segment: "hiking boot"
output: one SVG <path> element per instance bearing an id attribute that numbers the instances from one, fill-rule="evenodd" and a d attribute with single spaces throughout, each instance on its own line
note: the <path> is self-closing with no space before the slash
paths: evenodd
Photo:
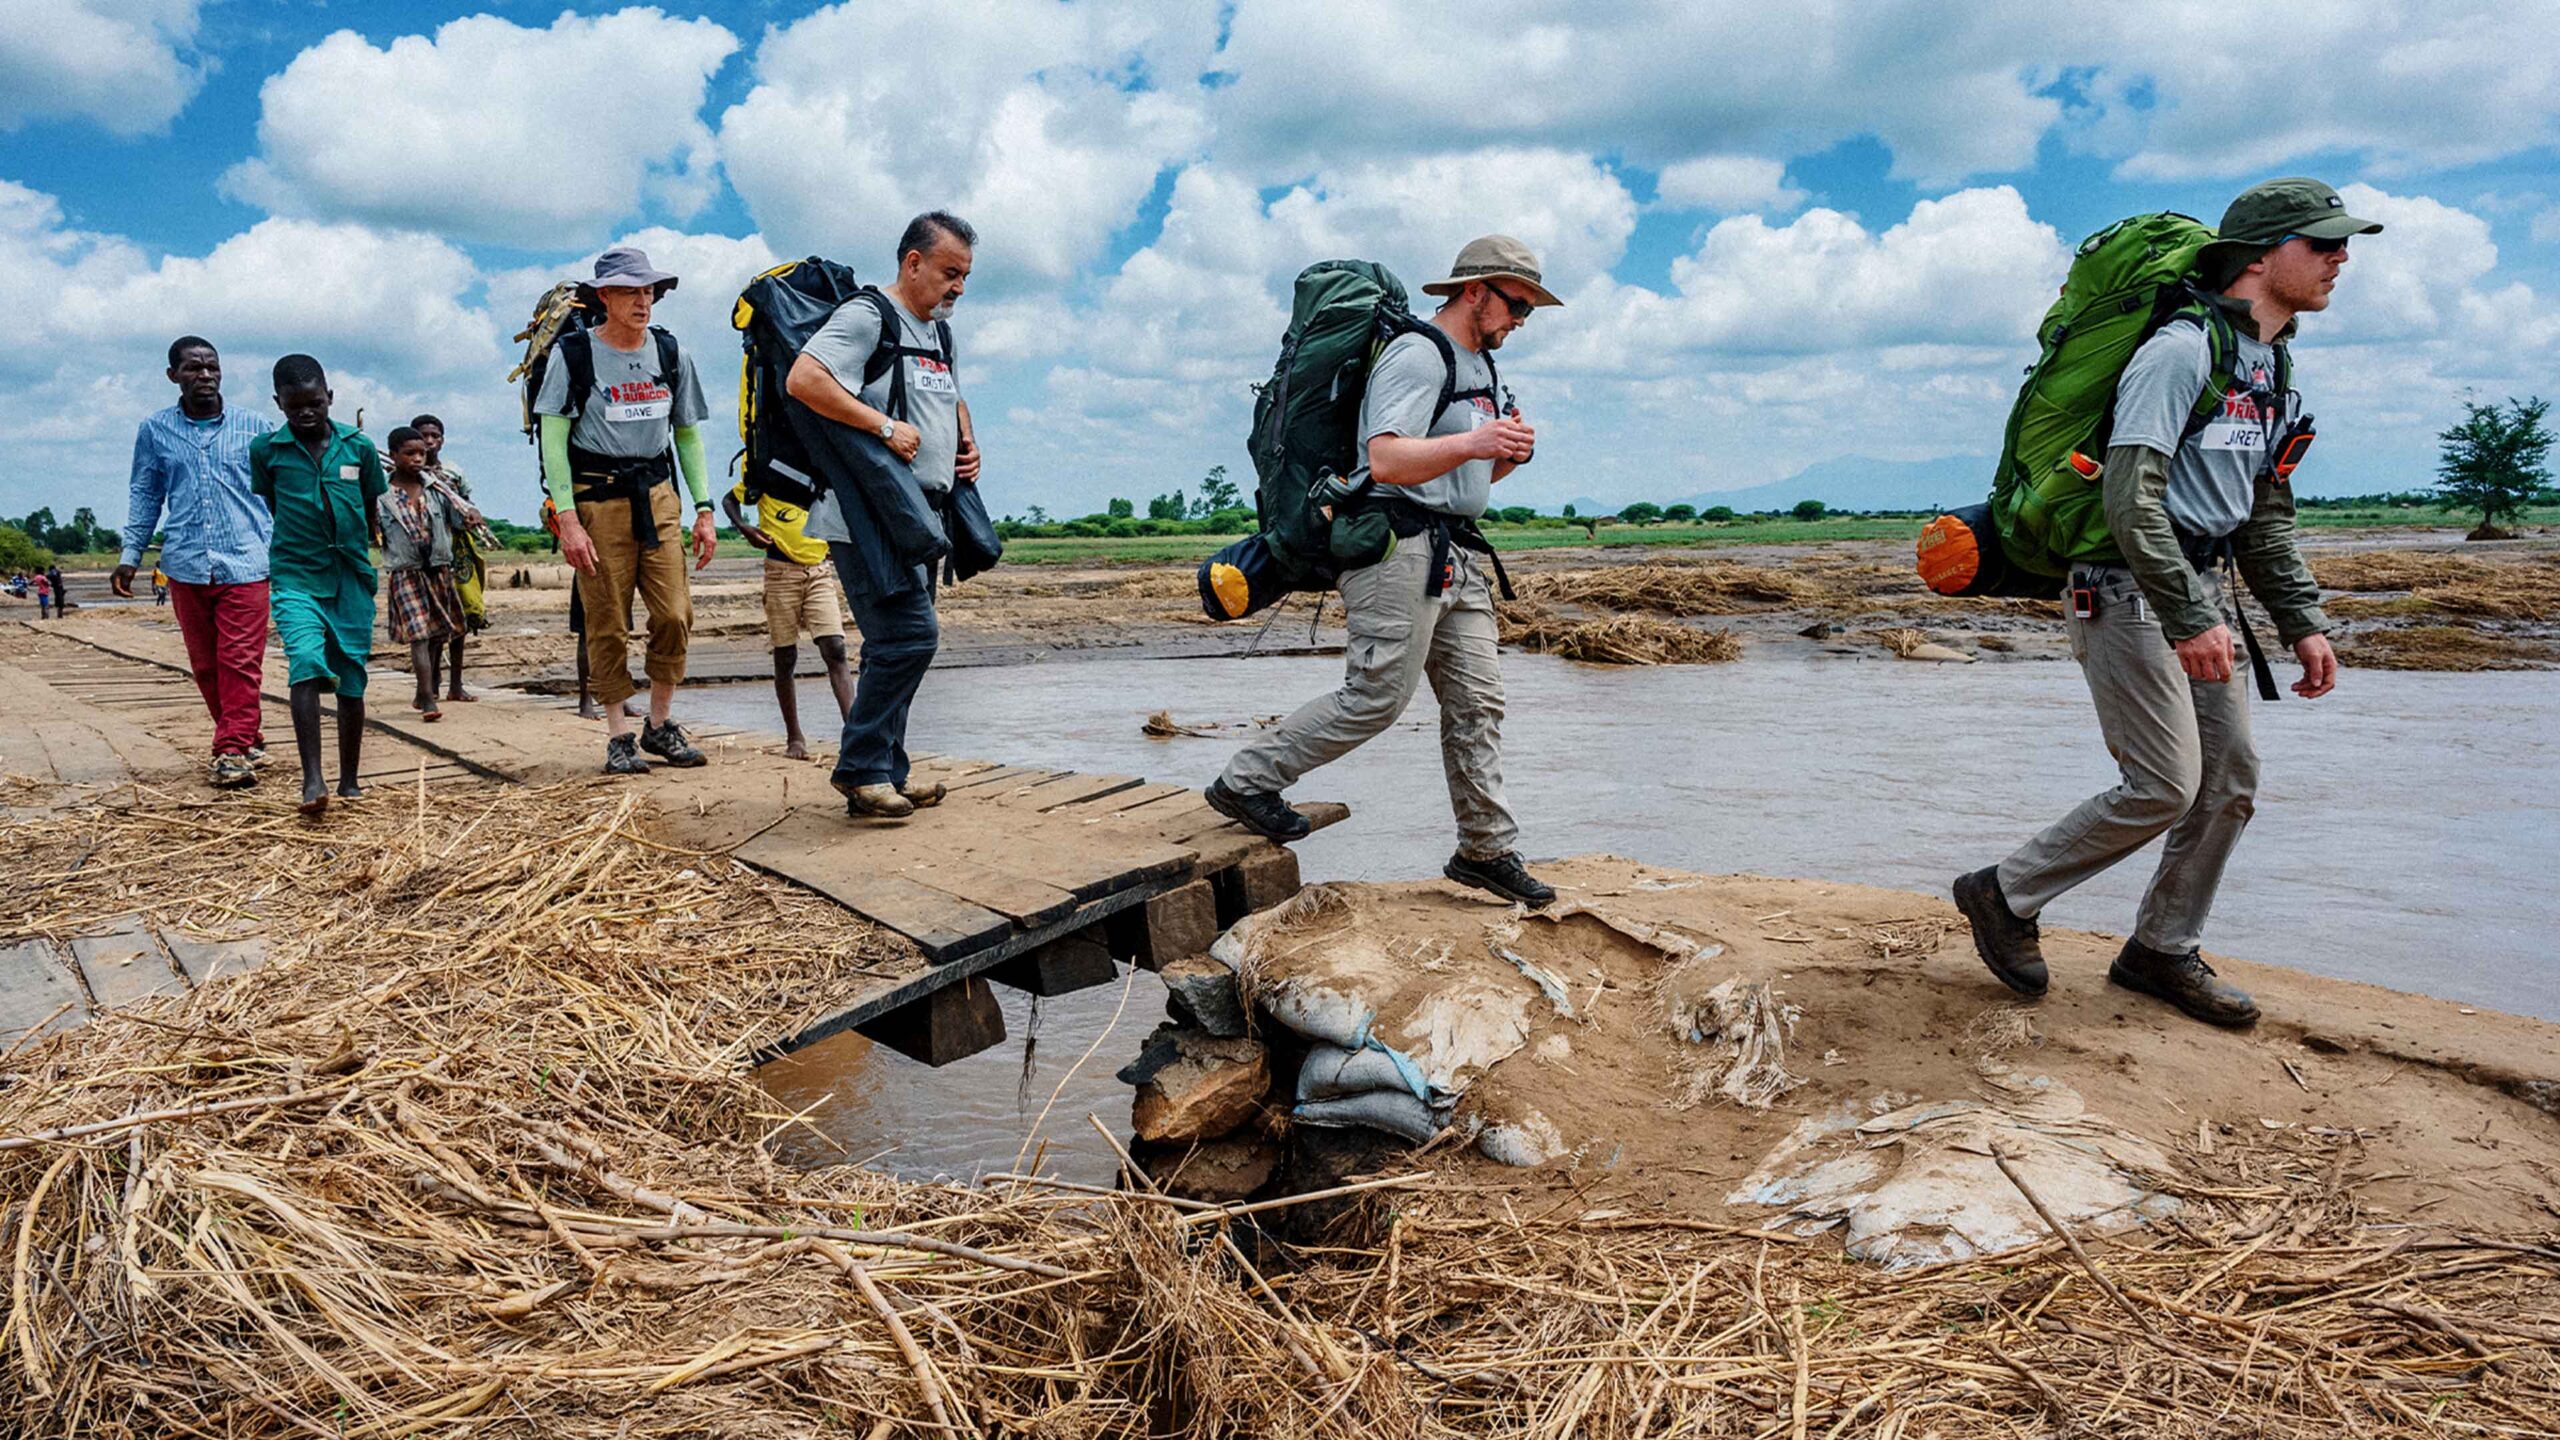
<path id="1" fill-rule="evenodd" d="M 1994 975 L 2015 992 L 2033 999 L 2042 997 L 2048 989 L 2048 970 L 2040 948 L 2040 929 L 2036 919 L 2016 916 L 1999 886 L 1995 866 L 1957 877 L 1952 886 L 1954 902 L 1968 921 L 1978 954 Z"/>
<path id="2" fill-rule="evenodd" d="M 1275 793 L 1249 794 L 1232 790 L 1220 778 L 1203 791 L 1205 800 L 1213 810 L 1268 840 L 1285 844 L 1311 833 L 1312 825 Z"/>
<path id="3" fill-rule="evenodd" d="M 640 734 L 640 746 L 669 765 L 680 768 L 698 767 L 707 763 L 707 758 L 691 743 L 678 723 L 671 720 L 661 725 L 644 720 Z"/>
<path id="4" fill-rule="evenodd" d="M 895 787 L 884 782 L 847 787 L 838 786 L 847 796 L 847 814 L 857 818 L 905 819 L 914 813 L 915 805 Z"/>
<path id="5" fill-rule="evenodd" d="M 2164 1000 L 2192 1017 L 2215 1025 L 2238 1028 L 2254 1024 L 2259 1019 L 2259 1009 L 2250 995 L 2217 977 L 2213 968 L 2194 951 L 2179 954 L 2157 951 L 2129 938 L 2107 975 L 2110 983 Z"/>
<path id="6" fill-rule="evenodd" d="M 1555 901 L 1555 889 L 1529 874 L 1515 851 L 1486 859 L 1473 859 L 1461 853 L 1453 855 L 1444 867 L 1444 875 L 1453 881 L 1487 891 L 1532 909 L 1542 908 Z"/>
<path id="7" fill-rule="evenodd" d="M 210 783 L 217 789 L 231 789 L 252 786 L 257 782 L 256 770 L 246 755 L 238 752 L 227 752 L 215 755 L 210 768 Z"/>
<path id="8" fill-rule="evenodd" d="M 933 808 L 943 802 L 948 791 L 944 784 L 937 782 L 918 787 L 899 787 L 899 794 L 915 809 Z"/>
<path id="9" fill-rule="evenodd" d="M 608 739 L 605 773 L 617 775 L 644 775 L 650 773 L 650 763 L 638 753 L 636 737 L 628 732 Z"/>
<path id="10" fill-rule="evenodd" d="M 252 767 L 261 766 L 266 763 L 268 757 L 266 748 L 262 745 L 252 745 L 243 752 L 243 756 Z"/>

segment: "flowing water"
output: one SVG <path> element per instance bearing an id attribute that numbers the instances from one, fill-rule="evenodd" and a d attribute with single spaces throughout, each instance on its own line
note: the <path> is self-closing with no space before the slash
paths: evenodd
<path id="1" fill-rule="evenodd" d="M 1507 784 L 1528 856 L 1606 851 L 1691 870 L 1827 878 L 1940 894 L 1957 871 L 1989 863 L 2115 777 L 2075 666 L 2052 662 L 1946 665 L 1829 657 L 1700 667 L 1608 668 L 1508 654 Z M 2257 815 L 2226 879 L 2206 945 L 2218 952 L 2560 1020 L 2553 879 L 2560 857 L 2560 673 L 2432 674 L 2352 670 L 2330 698 L 2254 706 L 2264 771 Z M 793 1149 L 804 1158 L 869 1158 L 906 1173 L 967 1175 L 1010 1166 L 1045 1104 L 1049 1167 L 1072 1178 L 1108 1178 L 1110 1153 L 1083 1118 L 1090 1112 L 1125 1131 L 1129 1092 L 1111 1077 L 1162 1013 L 1162 987 L 1141 973 L 1127 983 L 1040 1002 L 1000 990 L 1012 1039 L 991 1052 L 933 1071 L 847 1035 L 766 1069 L 763 1079 L 794 1111 L 815 1104 Z M 935 673 L 918 698 L 910 734 L 918 750 L 1199 784 L 1214 776 L 1233 740 L 1146 738 L 1140 722 L 1160 708 L 1186 723 L 1239 722 L 1281 711 L 1337 682 L 1338 658 L 1103 660 Z M 1398 880 L 1436 875 L 1453 842 L 1436 750 L 1436 711 L 1425 694 L 1391 732 L 1300 783 L 1299 798 L 1349 801 L 1352 817 L 1297 846 L 1306 879 Z M 2045 912 L 2055 925 L 2123 933 L 2151 869 L 2147 853 L 2078 889 Z M 684 718 L 772 729 L 770 690 L 743 684 L 687 693 Z M 823 684 L 802 690 L 803 714 L 828 713 Z M 2099 976 L 2059 976 L 2057 985 L 2102 983 Z"/>

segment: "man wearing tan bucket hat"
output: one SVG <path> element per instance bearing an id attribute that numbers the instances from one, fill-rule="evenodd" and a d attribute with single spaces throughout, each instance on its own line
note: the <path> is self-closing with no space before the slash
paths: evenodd
<path id="1" fill-rule="evenodd" d="M 1444 301 L 1430 321 L 1399 334 L 1380 351 L 1359 409 L 1360 463 L 1349 481 L 1357 506 L 1383 509 L 1396 537 L 1383 559 L 1340 576 L 1348 629 L 1345 680 L 1339 689 L 1309 702 L 1234 757 L 1205 796 L 1216 810 L 1274 841 L 1295 840 L 1310 828 L 1280 793 L 1304 774 L 1351 751 L 1394 724 L 1426 676 L 1438 700 L 1443 765 L 1459 835 L 1444 875 L 1531 907 L 1551 902 L 1555 892 L 1527 872 L 1514 849 L 1518 829 L 1504 798 L 1499 734 L 1504 705 L 1494 604 L 1502 569 L 1477 526 L 1495 483 L 1533 456 L 1536 436 L 1498 380 L 1492 356 L 1538 307 L 1559 305 L 1526 244 L 1493 234 L 1466 244 L 1446 277 L 1421 287 Z"/>

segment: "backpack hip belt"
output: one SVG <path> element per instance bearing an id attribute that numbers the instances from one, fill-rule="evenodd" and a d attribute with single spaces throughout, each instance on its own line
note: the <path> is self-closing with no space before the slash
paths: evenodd
<path id="1" fill-rule="evenodd" d="M 2242 584 L 2238 571 L 2235 551 L 2230 536 L 2207 536 L 2178 527 L 2172 527 L 2187 563 L 2201 576 L 2211 574 L 2218 564 L 2225 580 L 2222 612 L 2243 641 L 2260 698 L 2273 703 L 2281 698 L 2269 661 L 2241 600 Z"/>
<path id="2" fill-rule="evenodd" d="M 1498 554 L 1476 520 L 1434 511 L 1399 496 L 1380 493 L 1381 487 L 1372 484 L 1348 503 L 1351 508 L 1382 510 L 1399 539 L 1410 539 L 1429 533 L 1432 546 L 1425 595 L 1434 599 L 1444 593 L 1453 547 L 1484 555 L 1490 563 L 1501 599 L 1517 599 Z"/>
<path id="3" fill-rule="evenodd" d="M 570 461 L 573 499 L 579 503 L 603 503 L 619 499 L 628 502 L 634 539 L 642 550 L 654 548 L 662 540 L 654 518 L 652 499 L 656 486 L 673 482 L 673 466 L 669 454 L 637 458 L 608 456 L 572 447 Z"/>

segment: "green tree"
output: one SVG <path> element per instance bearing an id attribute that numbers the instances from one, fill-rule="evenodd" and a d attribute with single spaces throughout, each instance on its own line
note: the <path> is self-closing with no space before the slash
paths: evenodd
<path id="1" fill-rule="evenodd" d="M 0 574 L 25 570 L 40 569 L 54 562 L 54 555 L 31 540 L 27 533 L 16 526 L 0 523 Z"/>
<path id="2" fill-rule="evenodd" d="M 1694 521 L 1698 515 L 1697 507 L 1689 504 L 1681 503 L 1664 507 L 1663 518 L 1668 521 L 1683 523 Z"/>
<path id="3" fill-rule="evenodd" d="M 2439 434 L 2442 446 L 2435 491 L 2438 504 L 2448 510 L 2478 510 L 2483 522 L 2471 538 L 2500 538 L 2499 519 L 2518 520 L 2528 505 L 2552 501 L 2551 474 L 2544 463 L 2555 438 L 2542 424 L 2550 403 L 2538 397 L 2520 401 L 2510 397 L 2504 407 L 2464 400 L 2465 419 Z"/>
<path id="4" fill-rule="evenodd" d="M 1812 521 L 1821 519 L 1827 510 L 1823 502 L 1813 499 L 1806 499 L 1798 502 L 1792 509 L 1792 516 L 1801 521 Z"/>
<path id="5" fill-rule="evenodd" d="M 1188 508 L 1184 493 L 1179 489 L 1167 495 L 1159 495 L 1148 502 L 1147 517 L 1152 520 L 1181 520 L 1187 518 Z"/>
<path id="6" fill-rule="evenodd" d="M 1500 520 L 1504 523 L 1514 525 L 1528 525 L 1536 519 L 1536 512 L 1532 507 L 1524 506 L 1503 507 L 1498 513 Z"/>
<path id="7" fill-rule="evenodd" d="M 1050 523 L 1050 519 L 1044 507 L 1034 504 L 1027 507 L 1025 513 L 1026 523 L 1033 525 L 1044 525 Z"/>
<path id="8" fill-rule="evenodd" d="M 1735 512 L 1730 506 L 1718 505 L 1709 507 L 1700 513 L 1700 518 L 1710 522 L 1722 523 L 1732 521 L 1735 517 Z"/>
<path id="9" fill-rule="evenodd" d="M 1132 502 L 1128 499 L 1114 497 L 1107 502 L 1106 518 L 1123 519 L 1132 517 L 1134 510 Z"/>
<path id="10" fill-rule="evenodd" d="M 48 535 L 59 523 L 48 506 L 31 512 L 16 523 L 16 527 L 40 544 L 44 536 Z"/>
<path id="11" fill-rule="evenodd" d="M 1222 464 L 1211 467 L 1201 482 L 1199 497 L 1193 504 L 1192 518 L 1208 518 L 1222 511 L 1240 508 L 1244 503 L 1235 485 L 1227 479 L 1227 468 Z"/>
<path id="12" fill-rule="evenodd" d="M 1578 518 L 1576 507 L 1572 504 L 1567 504 L 1562 507 L 1561 514 L 1563 518 L 1570 519 Z"/>
<path id="13" fill-rule="evenodd" d="M 1651 502 L 1637 501 L 1626 506 L 1618 513 L 1618 518 L 1630 524 L 1648 524 L 1663 518 L 1664 512 L 1661 507 Z"/>

